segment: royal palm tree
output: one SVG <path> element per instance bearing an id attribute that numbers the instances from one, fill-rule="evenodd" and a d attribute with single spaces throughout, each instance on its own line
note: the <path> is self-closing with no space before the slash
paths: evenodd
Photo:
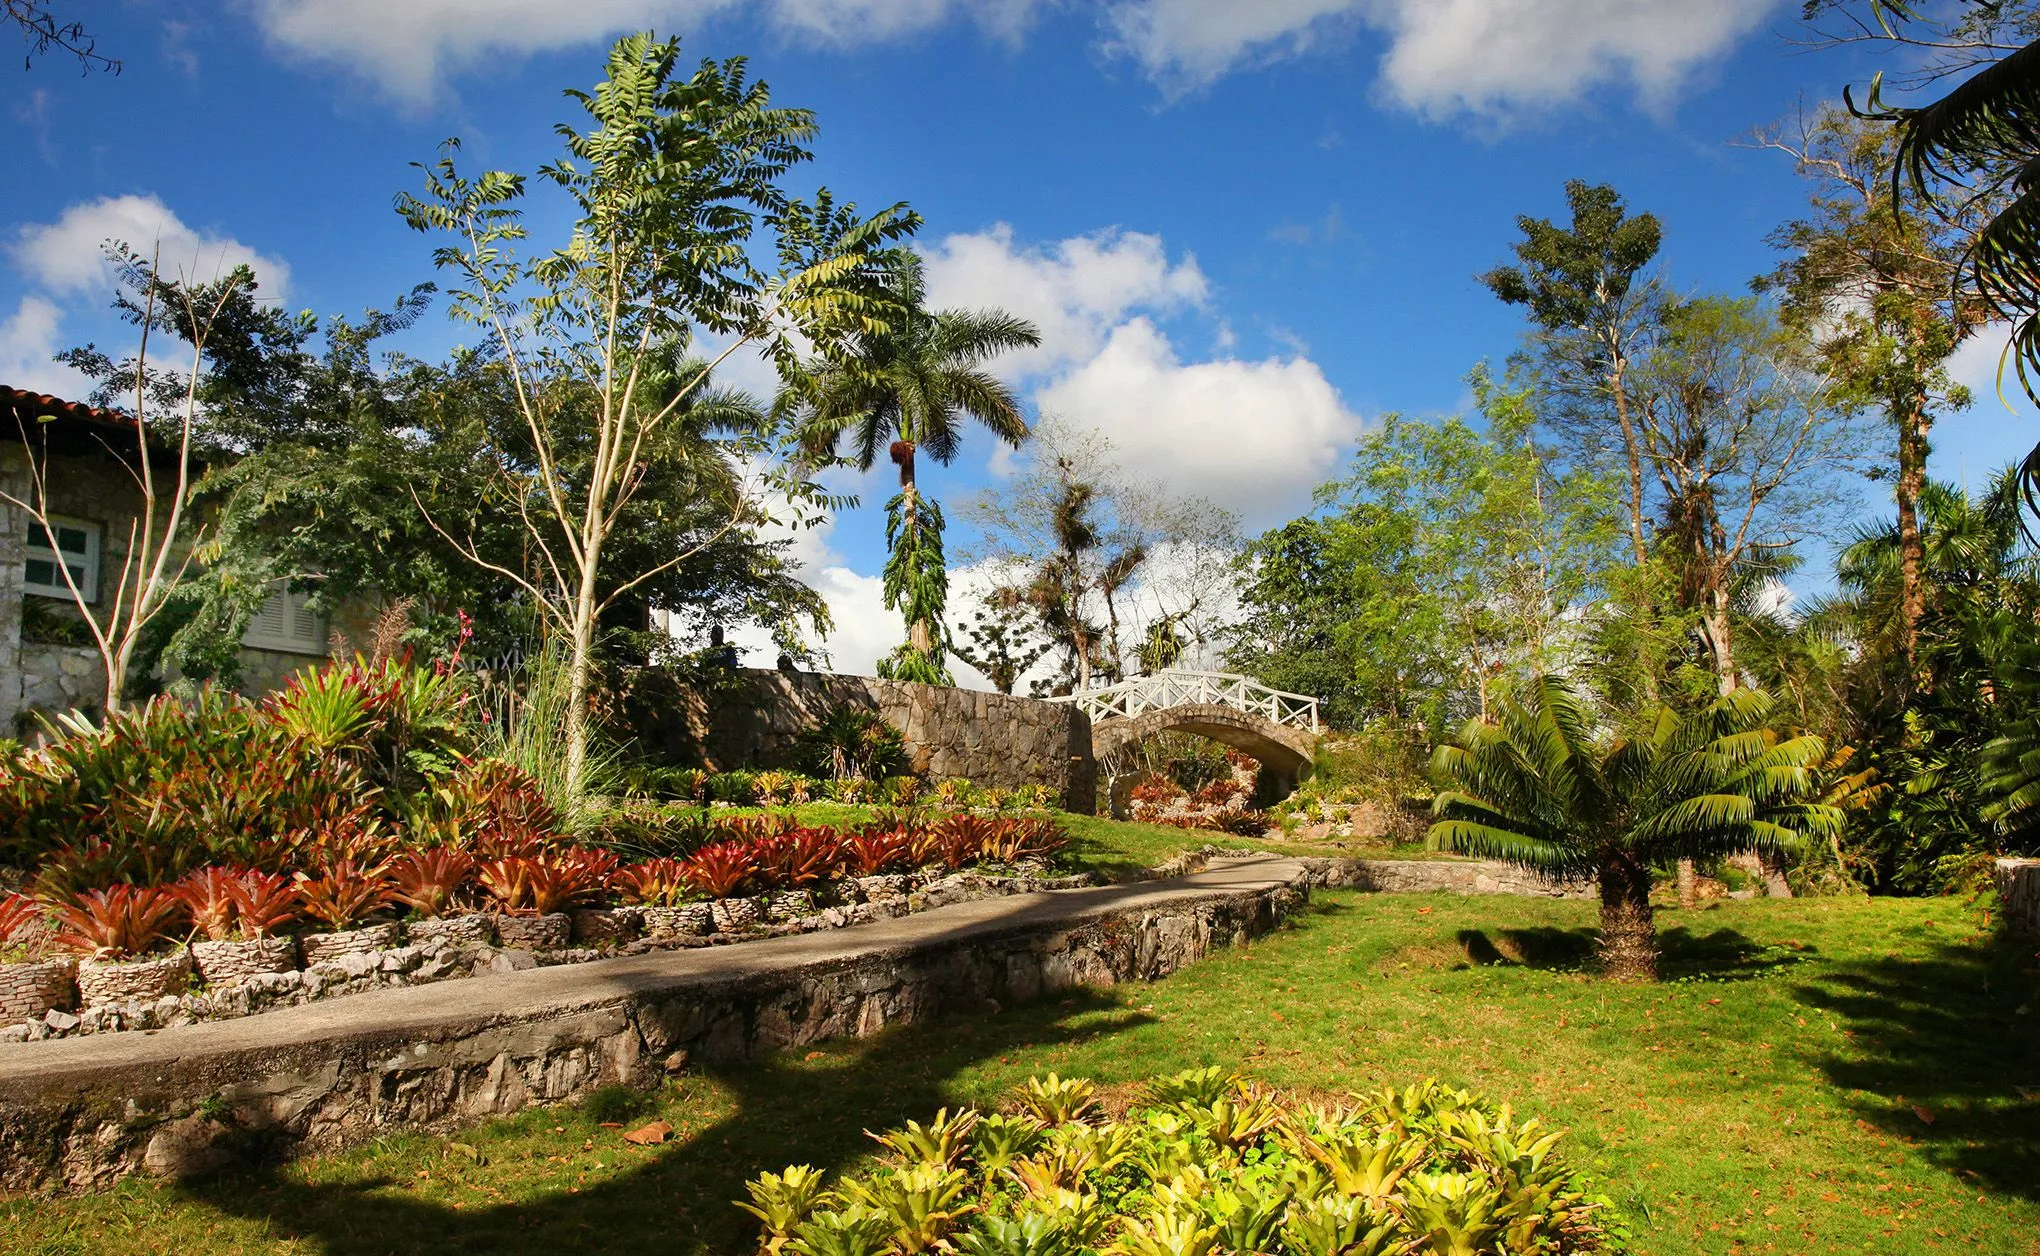
<path id="1" fill-rule="evenodd" d="M 1003 310 L 927 310 L 923 267 L 918 255 L 902 250 L 892 257 L 890 269 L 896 312 L 881 327 L 859 334 L 847 353 L 814 364 L 789 392 L 801 412 L 806 441 L 812 454 L 833 454 L 847 442 L 847 458 L 862 470 L 872 468 L 883 449 L 898 468 L 900 493 L 889 505 L 886 603 L 905 617 L 909 641 L 891 663 L 900 678 L 931 680 L 943 677 L 940 628 L 946 595 L 939 507 L 918 490 L 917 455 L 923 452 L 945 467 L 959 454 L 965 417 L 974 419 L 1004 443 L 1017 448 L 1030 432 L 1014 392 L 986 368 L 1001 353 L 1041 343 L 1034 325 Z"/>
<path id="2" fill-rule="evenodd" d="M 1502 860 L 1554 877 L 1595 876 L 1601 899 L 1600 951 L 1605 971 L 1615 978 L 1655 980 L 1659 953 L 1650 895 L 1653 868 L 1681 858 L 1707 860 L 1747 852 L 1791 852 L 1840 830 L 1841 811 L 1817 799 L 1817 770 L 1826 758 L 1825 745 L 1815 736 L 1784 737 L 1769 728 L 1772 700 L 1756 689 L 1737 689 L 1690 716 L 1664 706 L 1636 734 L 1618 737 L 1601 734 L 1587 705 L 1563 679 L 1548 676 L 1533 682 L 1521 701 L 1502 700 L 1488 719 L 1472 721 L 1432 759 L 1440 783 L 1429 840 L 1431 848 Z"/>

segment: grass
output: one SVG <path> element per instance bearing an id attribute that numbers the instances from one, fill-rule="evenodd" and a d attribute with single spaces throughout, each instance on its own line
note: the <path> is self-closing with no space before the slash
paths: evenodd
<path id="1" fill-rule="evenodd" d="M 0 1201 L 0 1249 L 12 1253 L 498 1254 L 740 1252 L 751 1239 L 731 1203 L 748 1174 L 798 1161 L 841 1168 L 871 1147 L 862 1133 L 961 1102 L 988 1103 L 1031 1073 L 1055 1070 L 1115 1084 L 1216 1061 L 1284 1086 L 1336 1092 L 1439 1075 L 1571 1129 L 1570 1145 L 1627 1205 L 1644 1253 L 2040 1253 L 2040 1005 L 2031 952 L 1984 931 L 1975 912 L 1951 900 L 1755 900 L 1663 915 L 1669 981 L 1657 987 L 1612 986 L 1581 970 L 1591 947 L 1592 903 L 1496 898 L 1328 893 L 1284 931 L 1153 985 L 1120 987 L 983 1018 L 954 1018 L 675 1082 L 630 1120 L 665 1118 L 679 1135 L 665 1147 L 635 1148 L 596 1118 L 629 1110 L 617 1095 L 575 1109 L 533 1111 L 447 1139 L 405 1134 L 350 1153 L 179 1189 L 133 1181 L 93 1198 Z"/>

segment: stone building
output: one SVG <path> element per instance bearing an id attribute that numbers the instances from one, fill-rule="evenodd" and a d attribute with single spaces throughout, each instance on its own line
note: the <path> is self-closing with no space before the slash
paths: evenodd
<path id="1" fill-rule="evenodd" d="M 116 414 L 0 384 L 0 491 L 13 501 L 0 500 L 0 736 L 32 732 L 35 714 L 76 709 L 96 714 L 104 701 L 104 671 L 73 597 L 71 583 L 95 606 L 105 606 L 120 586 L 131 541 L 144 508 L 134 427 Z M 329 624 L 307 605 L 304 595 L 279 586 L 250 625 L 241 650 L 243 687 L 258 691 L 278 686 L 291 674 L 326 657 Z M 34 470 L 42 468 L 48 494 L 49 530 L 18 503 L 36 501 Z M 151 472 L 173 480 L 178 471 L 175 449 L 152 450 Z M 169 496 L 159 487 L 159 503 Z"/>

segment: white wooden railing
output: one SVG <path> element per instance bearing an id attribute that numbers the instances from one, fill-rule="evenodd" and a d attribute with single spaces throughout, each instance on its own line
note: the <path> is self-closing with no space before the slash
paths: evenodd
<path id="1" fill-rule="evenodd" d="M 1133 718 L 1149 712 L 1196 704 L 1217 705 L 1267 718 L 1280 725 L 1320 732 L 1318 698 L 1275 690 L 1245 676 L 1215 672 L 1169 669 L 1151 675 L 1133 678 L 1105 688 L 1084 691 L 1051 699 L 1080 706 L 1094 723 L 1114 718 Z"/>

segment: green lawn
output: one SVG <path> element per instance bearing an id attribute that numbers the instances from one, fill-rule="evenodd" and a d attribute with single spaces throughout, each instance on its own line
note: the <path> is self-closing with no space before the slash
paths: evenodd
<path id="1" fill-rule="evenodd" d="M 1980 931 L 1976 912 L 1950 900 L 1737 901 L 1664 916 L 1672 980 L 1657 988 L 1614 987 L 1577 970 L 1589 947 L 1593 905 L 1516 899 L 1333 893 L 1279 934 L 1151 986 L 1131 986 L 977 1019 L 958 1018 L 677 1082 L 653 1104 L 681 1135 L 663 1148 L 631 1147 L 589 1111 L 536 1111 L 447 1140 L 406 1135 L 339 1157 L 179 1190 L 134 1182 L 97 1198 L 0 1203 L 0 1249 L 10 1253 L 390 1253 L 737 1252 L 748 1242 L 741 1217 L 728 1203 L 749 1173 L 799 1160 L 840 1167 L 869 1146 L 861 1133 L 961 1102 L 987 1102 L 1030 1073 L 1052 1069 L 1118 1083 L 1215 1060 L 1283 1085 L 1335 1092 L 1438 1074 L 1571 1128 L 1574 1154 L 1592 1162 L 1631 1212 L 1642 1251 L 1659 1253 L 1806 1252 L 2040 1253 L 2040 1007 L 2032 946 L 2012 947 Z"/>

